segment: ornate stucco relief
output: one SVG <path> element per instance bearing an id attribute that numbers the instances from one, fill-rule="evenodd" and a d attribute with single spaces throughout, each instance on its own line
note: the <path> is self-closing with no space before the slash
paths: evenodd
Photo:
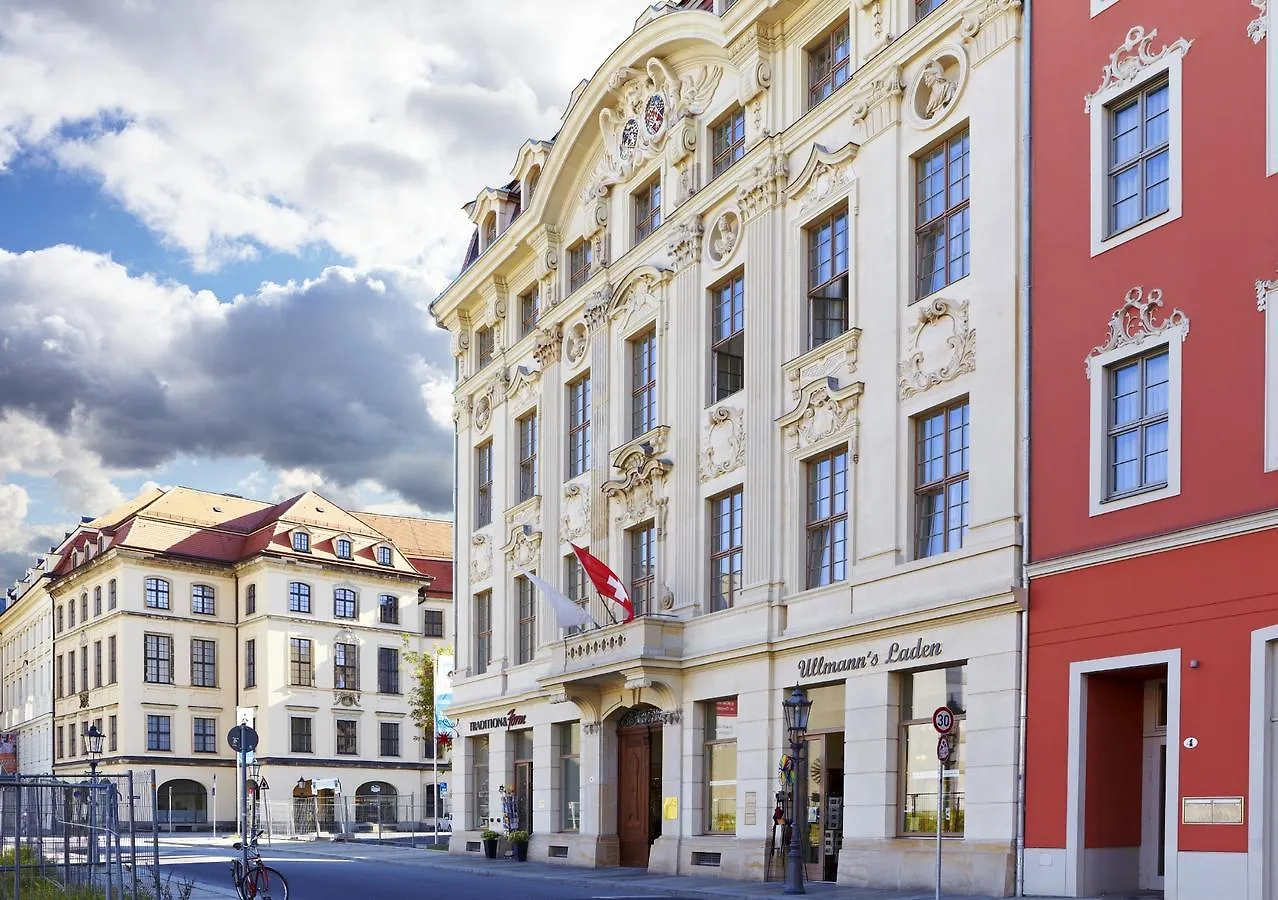
<path id="1" fill-rule="evenodd" d="M 587 486 L 577 482 L 572 482 L 564 486 L 563 492 L 561 530 L 561 542 L 575 542 L 589 535 L 590 521 L 590 498 Z"/>
<path id="2" fill-rule="evenodd" d="M 1005 44 L 1019 36 L 1019 11 L 1023 5 L 1022 0 L 972 0 L 963 8 L 960 33 L 969 49 L 972 65 L 978 65 Z"/>
<path id="3" fill-rule="evenodd" d="M 553 364 L 559 361 L 563 340 L 563 327 L 560 322 L 555 324 L 540 328 L 535 332 L 533 354 L 534 358 L 543 371 Z"/>
<path id="4" fill-rule="evenodd" d="M 867 142 L 899 122 L 901 102 L 904 91 L 901 66 L 894 66 L 886 73 L 870 82 L 851 102 L 851 121 L 863 134 L 862 143 Z"/>
<path id="5" fill-rule="evenodd" d="M 745 463 L 746 447 L 745 415 L 744 410 L 727 404 L 713 407 L 709 412 L 702 431 L 702 446 L 700 462 L 700 481 L 707 482 L 737 469 Z"/>
<path id="6" fill-rule="evenodd" d="M 1143 287 L 1137 286 L 1128 291 L 1123 304 L 1111 316 L 1107 341 L 1090 350 L 1084 360 L 1086 372 L 1089 379 L 1091 375 L 1090 359 L 1118 348 L 1128 346 L 1138 347 L 1146 341 L 1170 331 L 1177 331 L 1182 342 L 1187 338 L 1190 328 L 1190 319 L 1181 309 L 1174 309 L 1160 321 L 1156 321 L 1155 317 L 1163 306 L 1161 289 L 1151 289 L 1146 299 Z"/>
<path id="7" fill-rule="evenodd" d="M 942 47 L 931 54 L 921 68 L 909 91 L 909 99 L 905 106 L 907 117 L 914 127 L 921 130 L 932 128 L 944 121 L 957 103 L 958 98 L 967 81 L 968 67 L 966 52 L 956 47 Z"/>
<path id="8" fill-rule="evenodd" d="M 732 260 L 740 243 L 742 224 L 740 213 L 734 207 L 724 210 L 717 215 L 704 241 L 704 255 L 708 263 L 714 268 L 722 268 Z"/>
<path id="9" fill-rule="evenodd" d="M 791 201 L 799 200 L 797 216 L 804 217 L 814 210 L 823 207 L 834 198 L 848 193 L 854 182 L 853 162 L 859 148 L 855 143 L 850 142 L 838 149 L 831 152 L 819 144 L 814 144 L 808 159 L 801 171 L 787 187 L 786 192 Z"/>
<path id="10" fill-rule="evenodd" d="M 1114 89 L 1124 89 L 1137 83 L 1150 67 L 1170 55 L 1183 55 L 1188 52 L 1193 42 L 1182 37 L 1154 52 L 1151 44 L 1158 33 L 1157 28 L 1147 33 L 1139 24 L 1129 30 L 1123 43 L 1111 54 L 1109 63 L 1104 67 L 1100 84 L 1095 90 L 1085 96 L 1084 112 L 1089 113 L 1096 98 Z"/>
<path id="11" fill-rule="evenodd" d="M 773 80 L 773 69 L 771 58 L 775 43 L 764 24 L 756 22 L 754 26 L 742 32 L 728 45 L 728 52 L 740 75 L 738 82 L 738 100 L 747 114 L 750 130 L 747 136 L 747 144 L 752 145 L 768 134 L 764 119 L 764 109 L 767 96 Z"/>
<path id="12" fill-rule="evenodd" d="M 512 530 L 522 525 L 535 526 L 539 524 L 541 519 L 541 495 L 535 495 L 507 509 L 504 518 L 506 528 Z"/>
<path id="13" fill-rule="evenodd" d="M 864 382 L 856 382 L 843 387 L 833 377 L 825 377 L 804 385 L 800 392 L 799 400 L 794 409 L 778 420 L 791 451 L 799 451 L 846 432 L 850 452 L 855 462 L 859 456 L 859 421 L 857 413 L 864 386 Z"/>
<path id="14" fill-rule="evenodd" d="M 1258 12 L 1258 16 L 1248 24 L 1247 34 L 1256 45 L 1266 39 L 1268 30 L 1268 0 L 1251 0 L 1251 4 Z"/>
<path id="15" fill-rule="evenodd" d="M 511 566 L 516 569 L 530 568 L 537 564 L 542 538 L 542 533 L 536 530 L 530 525 L 524 524 L 514 528 L 510 534 L 510 538 L 503 551 Z"/>
<path id="16" fill-rule="evenodd" d="M 470 575 L 472 582 L 482 582 L 488 580 L 491 575 L 491 544 L 486 534 L 472 534 L 470 553 L 471 562 Z"/>
<path id="17" fill-rule="evenodd" d="M 910 329 L 907 355 L 900 363 L 899 394 L 903 400 L 924 392 L 935 386 L 975 370 L 975 330 L 969 327 L 969 300 L 955 302 L 941 297 L 920 305 L 917 319 Z"/>
<path id="18" fill-rule="evenodd" d="M 700 216 L 693 216 L 675 225 L 668 243 L 668 253 L 670 260 L 676 271 L 680 271 L 695 262 L 700 254 L 704 232 L 704 225 Z"/>
<path id="19" fill-rule="evenodd" d="M 508 396 L 511 402 L 516 405 L 521 405 L 536 395 L 542 373 L 540 369 L 533 369 L 519 364 L 514 370 L 514 374 L 509 383 Z"/>
<path id="20" fill-rule="evenodd" d="M 603 484 L 601 490 L 614 512 L 614 520 L 623 527 L 629 527 L 650 519 L 655 520 L 658 538 L 664 536 L 666 503 L 665 482 L 673 463 L 662 457 L 667 445 L 669 426 L 659 427 L 613 451 L 611 463 L 618 473 L 618 477 Z"/>
<path id="21" fill-rule="evenodd" d="M 609 311 L 612 318 L 618 322 L 621 332 L 626 333 L 652 316 L 660 317 L 666 288 L 671 274 L 668 270 L 646 267 L 634 272 L 624 281 Z"/>
<path id="22" fill-rule="evenodd" d="M 1271 296 L 1278 293 L 1278 279 L 1270 279 L 1266 280 L 1262 279 L 1255 282 L 1257 310 L 1263 312 L 1267 310 L 1268 301 Z"/>
<path id="23" fill-rule="evenodd" d="M 573 323 L 563 334 L 563 355 L 570 367 L 574 367 L 580 364 L 586 357 L 589 349 L 590 331 L 584 320 Z"/>
<path id="24" fill-rule="evenodd" d="M 804 386 L 820 379 L 832 377 L 840 383 L 850 383 L 857 369 L 859 344 L 861 329 L 851 328 L 842 335 L 784 364 L 783 368 L 792 402 L 798 402 Z"/>
<path id="25" fill-rule="evenodd" d="M 869 59 L 890 43 L 893 37 L 889 29 L 886 17 L 890 12 L 890 3 L 886 0 L 857 0 L 857 6 L 863 12 L 869 25 L 871 38 L 870 42 L 862 58 L 863 62 Z"/>
<path id="26" fill-rule="evenodd" d="M 789 165 L 788 157 L 776 137 L 770 137 L 771 146 L 766 156 L 744 174 L 736 192 L 736 203 L 746 221 L 777 205 L 784 196 L 784 190 L 788 179 Z"/>

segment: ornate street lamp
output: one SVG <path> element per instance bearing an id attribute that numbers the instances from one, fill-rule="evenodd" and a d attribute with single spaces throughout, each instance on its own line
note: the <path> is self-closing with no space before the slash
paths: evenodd
<path id="1" fill-rule="evenodd" d="M 96 724 L 91 724 L 84 734 L 86 751 L 90 761 L 90 781 L 96 781 L 98 761 L 102 753 L 104 736 Z"/>
<path id="2" fill-rule="evenodd" d="M 806 894 L 803 875 L 803 862 L 800 844 L 800 824 L 799 807 L 801 796 L 801 773 L 805 774 L 805 738 L 809 722 L 812 703 L 802 688 L 795 686 L 789 698 L 782 701 L 786 730 L 794 763 L 794 775 L 790 814 L 791 839 L 786 864 L 785 894 Z"/>

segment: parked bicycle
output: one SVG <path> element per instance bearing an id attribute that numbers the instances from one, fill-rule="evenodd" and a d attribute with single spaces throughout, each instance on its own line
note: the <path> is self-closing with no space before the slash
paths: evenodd
<path id="1" fill-rule="evenodd" d="M 233 881 L 240 900 L 287 900 L 289 893 L 288 884 L 284 877 L 278 870 L 263 863 L 258 847 L 258 839 L 264 832 L 259 831 L 251 837 L 247 850 L 247 871 L 238 856 L 232 862 Z M 242 849 L 242 843 L 237 841 L 233 846 L 237 851 Z"/>

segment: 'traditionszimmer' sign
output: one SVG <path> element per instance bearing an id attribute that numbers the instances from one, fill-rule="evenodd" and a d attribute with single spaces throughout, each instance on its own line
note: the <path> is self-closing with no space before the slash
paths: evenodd
<path id="1" fill-rule="evenodd" d="M 872 650 L 861 655 L 830 659 L 823 656 L 810 657 L 799 662 L 798 673 L 800 678 L 807 678 L 817 676 L 877 667 L 882 662 L 887 664 L 919 660 L 942 655 L 942 644 L 938 642 L 926 643 L 920 637 L 913 646 L 906 646 L 894 641 L 888 649 L 886 657 L 881 659 L 879 652 Z"/>
<path id="2" fill-rule="evenodd" d="M 513 709 L 503 716 L 471 721 L 468 728 L 472 732 L 483 731 L 500 728 L 513 728 L 526 725 L 528 716 L 519 714 Z"/>

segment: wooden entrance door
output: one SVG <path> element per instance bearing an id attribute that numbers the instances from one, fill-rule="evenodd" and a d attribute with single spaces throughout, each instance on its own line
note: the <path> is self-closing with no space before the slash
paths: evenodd
<path id="1" fill-rule="evenodd" d="M 647 867 L 649 861 L 650 839 L 650 773 L 651 736 L 647 728 L 618 731 L 618 827 L 620 866 Z"/>

